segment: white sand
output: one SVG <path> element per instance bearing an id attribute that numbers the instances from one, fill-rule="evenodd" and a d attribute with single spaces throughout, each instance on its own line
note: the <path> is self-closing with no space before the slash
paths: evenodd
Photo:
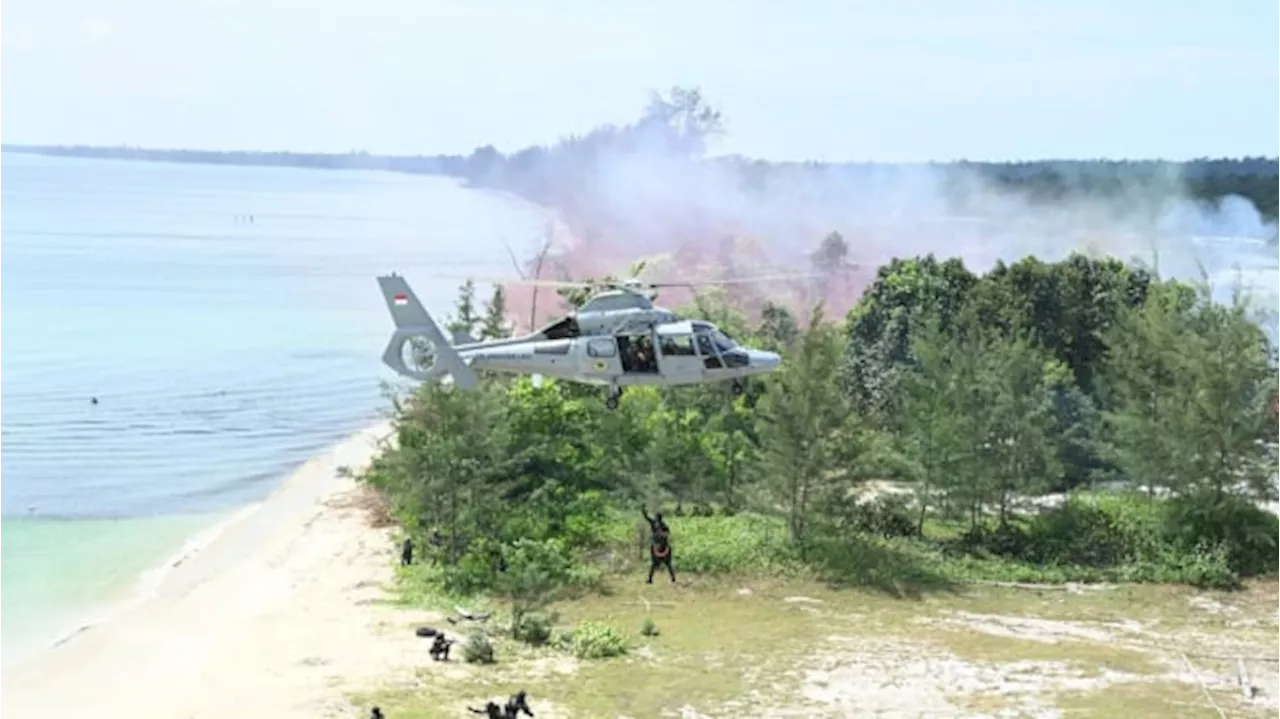
<path id="1" fill-rule="evenodd" d="M 412 625 L 433 617 L 393 609 L 378 602 L 392 573 L 394 550 L 385 530 L 370 528 L 366 512 L 353 504 L 360 494 L 353 480 L 337 477 L 338 467 L 361 468 L 373 457 L 378 439 L 387 435 L 390 427 L 381 425 L 358 434 L 300 468 L 281 489 L 251 511 L 240 513 L 202 547 L 193 547 L 168 570 L 148 597 L 4 673 L 1 699 L 5 715 L 33 719 L 37 717 L 293 718 L 355 715 L 344 696 L 398 676 L 412 680 L 414 666 L 426 663 L 427 642 L 412 635 Z"/>

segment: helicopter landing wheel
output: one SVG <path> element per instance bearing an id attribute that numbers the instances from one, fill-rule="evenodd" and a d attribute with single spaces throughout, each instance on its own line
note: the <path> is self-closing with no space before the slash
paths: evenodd
<path id="1" fill-rule="evenodd" d="M 731 395 L 735 397 L 742 395 L 745 390 L 745 383 L 739 380 L 734 380 L 730 386 Z"/>
<path id="2" fill-rule="evenodd" d="M 618 397 L 610 395 L 606 400 L 605 405 L 607 409 L 612 410 L 616 410 L 619 404 L 619 400 Z"/>

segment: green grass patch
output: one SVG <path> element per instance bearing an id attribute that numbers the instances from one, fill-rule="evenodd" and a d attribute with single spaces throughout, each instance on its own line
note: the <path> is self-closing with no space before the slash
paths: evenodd
<path id="1" fill-rule="evenodd" d="M 558 717 L 663 716 L 686 706 L 713 716 L 727 714 L 725 707 L 761 689 L 777 702 L 775 709 L 824 716 L 823 707 L 806 704 L 800 693 L 804 668 L 842 651 L 838 637 L 898 645 L 902 662 L 929 655 L 948 656 L 979 666 L 1004 666 L 1019 662 L 1063 663 L 1087 677 L 1109 671 L 1149 677 L 1085 692 L 1061 692 L 1050 682 L 1037 702 L 1060 705 L 1071 716 L 1199 716 L 1180 712 L 1206 705 L 1196 687 L 1164 681 L 1171 649 L 1186 631 L 1257 643 L 1261 654 L 1276 652 L 1274 624 L 1247 633 L 1192 605 L 1191 598 L 1208 596 L 1236 602 L 1232 606 L 1270 620 L 1275 602 L 1275 583 L 1253 585 L 1243 593 L 1207 594 L 1182 587 L 1139 585 L 1076 594 L 1058 590 L 1033 591 L 983 586 L 903 600 L 877 590 L 841 590 L 823 582 L 800 579 L 744 579 L 692 575 L 688 582 L 644 584 L 642 576 L 614 576 L 608 592 L 556 603 L 548 609 L 560 618 L 553 634 L 588 626 L 593 633 L 613 633 L 625 640 L 626 652 L 604 659 L 578 659 L 571 644 L 531 647 L 501 634 L 492 637 L 497 663 L 489 666 L 424 664 L 413 687 L 402 686 L 356 698 L 362 708 L 376 703 L 397 719 L 430 719 L 460 716 L 464 707 L 526 689 L 538 714 Z M 1140 635 L 1120 642 L 1070 636 L 1053 643 L 992 634 L 961 623 L 943 623 L 955 612 L 1056 620 L 1093 628 L 1117 620 L 1138 620 L 1163 636 Z M 993 690 L 951 699 L 960 707 L 992 710 L 1017 706 Z M 912 682 L 929 684 L 934 678 L 903 675 L 904 691 L 910 697 Z M 1162 708 L 1163 714 L 1140 707 L 1144 700 Z M 648 621 L 661 630 L 655 635 L 642 631 Z M 863 650 L 848 648 L 851 661 Z"/>
<path id="2" fill-rule="evenodd" d="M 1063 693 L 1054 696 L 1054 701 L 1067 717 L 1106 719 L 1117 717 L 1132 719 L 1220 719 L 1221 715 L 1208 702 L 1201 691 L 1195 685 L 1169 681 L 1111 685 L 1094 691 Z M 1269 716 L 1266 712 L 1256 711 L 1252 713 L 1232 713 L 1228 716 Z M 1221 697 L 1215 697 L 1216 702 L 1222 703 Z"/>
<path id="3" fill-rule="evenodd" d="M 689 585 L 654 584 L 617 587 L 611 596 L 589 596 L 554 606 L 563 628 L 600 634 L 605 626 L 627 639 L 626 653 L 605 659 L 579 659 L 576 645 L 532 649 L 500 637 L 493 638 L 499 661 L 495 667 L 451 667 L 447 679 L 425 669 L 421 688 L 387 691 L 361 697 L 357 703 L 395 709 L 394 717 L 455 717 L 464 702 L 480 706 L 485 697 L 507 694 L 524 687 L 538 703 L 552 703 L 579 717 L 628 716 L 660 716 L 686 705 L 710 712 L 725 702 L 746 694 L 760 682 L 781 687 L 794 681 L 786 675 L 828 628 L 802 607 L 781 601 L 789 588 L 783 585 L 757 587 L 748 595 L 739 595 L 737 585 L 700 579 Z M 641 631 L 648 619 L 662 629 L 655 637 Z M 821 586 L 803 585 L 802 590 L 825 593 Z"/>
<path id="4" fill-rule="evenodd" d="M 871 535 L 820 528 L 803 544 L 794 543 L 783 519 L 758 515 L 669 517 L 678 584 L 659 576 L 647 586 L 647 527 L 636 517 L 610 510 L 593 543 L 574 550 L 573 573 L 599 574 L 602 579 L 535 611 L 555 620 L 544 641 L 517 641 L 508 635 L 507 601 L 480 593 L 461 595 L 443 591 L 445 570 L 429 564 L 397 569 L 396 602 L 450 612 L 456 606 L 496 613 L 489 625 L 495 664 L 424 665 L 416 687 L 391 690 L 360 698 L 363 707 L 376 702 L 398 719 L 456 716 L 465 708 L 524 688 L 553 716 L 659 716 L 687 707 L 713 715 L 758 689 L 786 699 L 783 710 L 807 711 L 799 695 L 804 666 L 836 636 L 902 643 L 983 666 L 1027 662 L 1061 662 L 1088 677 L 1114 671 L 1153 679 L 1060 697 L 1074 716 L 1146 716 L 1129 711 L 1180 648 L 1188 652 L 1208 635 L 1274 652 L 1274 621 L 1241 626 L 1233 616 L 1273 616 L 1276 581 L 1246 582 L 1243 591 L 1205 593 L 1184 584 L 1133 584 L 1075 592 L 1053 585 L 1146 579 L 1189 582 L 1221 572 L 1239 586 L 1227 555 L 1177 543 L 1159 520 L 1159 506 L 1138 497 L 1103 495 L 1069 514 L 1021 521 L 1015 535 L 972 535 L 967 526 L 930 518 L 925 537 Z M 999 635 L 954 621 L 939 624 L 952 611 L 1072 622 L 1089 627 L 1137 619 L 1160 630 L 1162 637 L 1136 635 L 1116 644 L 1069 635 L 1052 642 Z M 1102 554 L 1082 555 L 1063 538 L 1086 535 Z M 956 698 L 964 706 L 1014 701 L 983 695 Z M 988 585 L 1000 581 L 1045 585 L 1038 589 L 1009 589 Z M 1223 611 L 1207 612 L 1192 600 L 1221 604 Z M 796 594 L 819 601 L 785 601 Z M 1164 711 L 1180 704 L 1169 698 Z"/>

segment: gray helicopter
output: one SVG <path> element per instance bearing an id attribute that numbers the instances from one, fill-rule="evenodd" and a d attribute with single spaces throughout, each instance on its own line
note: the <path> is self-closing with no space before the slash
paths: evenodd
<path id="1" fill-rule="evenodd" d="M 383 362 L 401 376 L 422 381 L 443 381 L 447 376 L 457 388 L 469 391 L 478 387 L 477 369 L 516 374 L 538 375 L 608 387 L 606 406 L 614 410 L 625 387 L 639 385 L 672 386 L 729 380 L 733 395 L 742 394 L 747 377 L 776 371 L 781 361 L 779 354 L 740 346 L 709 321 L 677 319 L 673 313 L 653 305 L 646 295 L 625 288 L 598 294 L 592 301 L 600 301 L 593 310 L 589 301 L 576 317 L 568 317 L 540 331 L 515 338 L 478 342 L 463 333 L 448 339 L 401 275 L 394 274 L 377 278 L 396 328 L 383 354 Z M 582 312 L 587 311 L 592 332 L 582 332 Z"/>

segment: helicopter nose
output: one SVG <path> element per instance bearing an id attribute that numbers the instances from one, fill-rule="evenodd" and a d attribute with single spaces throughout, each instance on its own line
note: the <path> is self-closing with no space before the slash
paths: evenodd
<path id="1" fill-rule="evenodd" d="M 749 352 L 750 365 L 751 369 L 765 370 L 765 371 L 777 368 L 780 364 L 781 359 L 779 354 L 760 350 L 753 350 Z"/>

